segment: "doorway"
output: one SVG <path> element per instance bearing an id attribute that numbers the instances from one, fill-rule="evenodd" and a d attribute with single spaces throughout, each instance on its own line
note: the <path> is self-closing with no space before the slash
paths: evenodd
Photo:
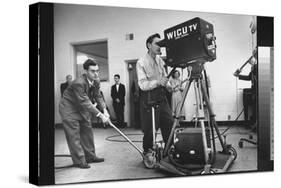
<path id="1" fill-rule="evenodd" d="M 108 59 L 108 49 L 107 40 L 98 40 L 100 41 L 88 42 L 84 42 L 73 44 L 72 44 L 74 48 L 75 62 L 75 67 L 74 65 L 75 71 L 75 76 L 77 77 L 81 76 L 84 72 L 83 67 L 83 63 L 88 59 L 92 59 L 97 63 L 98 63 L 100 71 L 100 80 L 103 81 L 107 81 L 109 80 Z"/>
<path id="2" fill-rule="evenodd" d="M 136 68 L 137 59 L 132 59 L 134 60 L 130 60 L 126 61 L 128 69 L 129 77 L 129 88 L 128 86 L 129 92 L 129 96 L 130 118 L 130 127 L 137 129 L 139 129 L 141 128 L 140 117 L 140 104 L 139 95 L 140 91 L 138 85 L 137 75 Z"/>

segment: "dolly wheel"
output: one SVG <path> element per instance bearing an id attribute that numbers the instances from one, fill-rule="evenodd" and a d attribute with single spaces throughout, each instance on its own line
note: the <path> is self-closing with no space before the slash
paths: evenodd
<path id="1" fill-rule="evenodd" d="M 215 171 L 211 169 L 210 168 L 209 173 L 205 173 L 207 172 L 204 170 L 200 172 L 201 175 L 208 174 L 215 174 Z"/>
<path id="2" fill-rule="evenodd" d="M 229 150 L 234 156 L 234 160 L 232 161 L 236 160 L 237 156 L 237 154 L 236 150 L 232 147 L 230 147 Z M 242 144 L 243 145 L 243 142 L 241 142 Z M 240 144 L 240 143 L 239 142 L 239 144 Z M 242 146 L 242 147 L 243 147 L 244 146 Z"/>
<path id="3" fill-rule="evenodd" d="M 151 169 L 155 168 L 157 167 L 156 154 L 154 151 L 153 152 L 146 156 L 145 157 L 144 155 L 143 162 L 146 168 Z"/>
<path id="4" fill-rule="evenodd" d="M 243 148 L 243 141 L 239 141 L 239 148 Z"/>

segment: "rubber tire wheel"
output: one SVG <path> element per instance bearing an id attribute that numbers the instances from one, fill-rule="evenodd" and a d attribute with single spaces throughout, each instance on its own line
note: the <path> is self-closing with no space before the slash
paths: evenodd
<path id="1" fill-rule="evenodd" d="M 210 168 L 210 173 L 208 174 L 215 174 L 215 171 L 211 169 Z M 206 174 L 205 171 L 206 170 L 204 170 L 200 172 L 201 175 Z"/>
<path id="2" fill-rule="evenodd" d="M 235 149 L 232 147 L 230 149 L 230 153 L 231 151 L 234 156 L 234 160 L 232 161 L 235 161 L 237 157 L 237 153 Z M 243 142 L 241 142 L 242 144 L 242 148 L 243 146 Z"/>

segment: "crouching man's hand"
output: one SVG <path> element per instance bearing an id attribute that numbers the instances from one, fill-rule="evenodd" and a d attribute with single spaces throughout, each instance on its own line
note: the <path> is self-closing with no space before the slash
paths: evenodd
<path id="1" fill-rule="evenodd" d="M 102 121 L 103 123 L 108 124 L 109 124 L 110 120 L 109 117 L 104 115 L 105 114 L 100 113 L 96 116 L 99 117 Z"/>
<path id="2" fill-rule="evenodd" d="M 110 116 L 107 110 L 105 109 L 107 108 L 104 108 L 103 113 L 106 117 L 110 119 Z"/>

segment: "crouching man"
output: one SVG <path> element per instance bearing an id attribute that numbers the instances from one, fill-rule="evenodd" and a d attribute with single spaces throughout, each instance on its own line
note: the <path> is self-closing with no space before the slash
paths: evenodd
<path id="1" fill-rule="evenodd" d="M 100 91 L 99 68 L 98 64 L 92 60 L 88 58 L 83 65 L 86 73 L 80 77 L 74 80 L 71 84 L 65 91 L 60 101 L 59 107 L 59 111 L 62 119 L 63 127 L 66 137 L 67 142 L 70 152 L 74 166 L 81 168 L 90 168 L 90 165 L 87 163 L 103 162 L 105 158 L 100 158 L 96 156 L 93 134 L 91 124 L 91 116 L 95 116 L 102 119 L 103 123 L 109 123 L 109 115 L 106 109 L 105 103 L 101 95 Z"/>

